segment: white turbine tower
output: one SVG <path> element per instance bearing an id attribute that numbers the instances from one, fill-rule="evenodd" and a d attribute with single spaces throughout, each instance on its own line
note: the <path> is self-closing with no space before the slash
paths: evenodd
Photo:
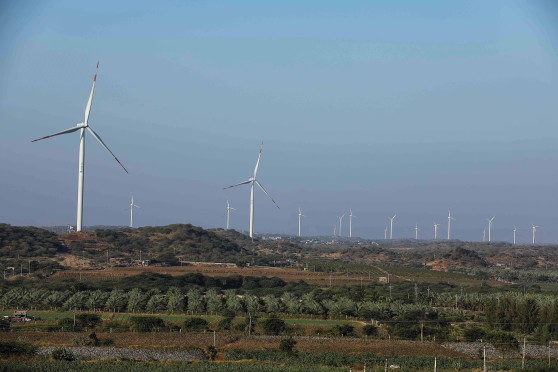
<path id="1" fill-rule="evenodd" d="M 33 142 L 64 134 L 72 133 L 79 130 L 80 132 L 80 142 L 78 166 L 78 189 L 77 212 L 77 222 L 76 231 L 78 232 L 82 231 L 83 211 L 84 176 L 85 141 L 85 130 L 87 130 L 114 158 L 127 173 L 129 173 L 120 161 L 102 140 L 98 134 L 93 131 L 88 122 L 91 109 L 99 64 L 97 62 L 97 68 L 94 76 L 93 83 L 87 104 L 86 104 L 84 120 L 83 122 L 76 124 L 76 126 L 32 141 Z"/>
<path id="2" fill-rule="evenodd" d="M 142 208 L 139 206 L 134 204 L 134 201 L 133 194 L 131 194 L 130 212 L 130 228 L 134 227 L 133 226 L 133 208 Z"/>
<path id="3" fill-rule="evenodd" d="M 451 238 L 451 220 L 454 220 L 453 216 L 452 218 L 451 216 L 451 212 L 452 211 L 448 210 L 448 228 L 447 239 L 450 240 Z"/>
<path id="4" fill-rule="evenodd" d="M 434 222 L 434 240 L 437 240 L 438 236 L 438 227 L 441 225 Z"/>
<path id="5" fill-rule="evenodd" d="M 336 217 L 339 219 L 339 227 L 338 236 L 341 237 L 342 235 L 342 221 L 345 215 L 345 212 L 343 215 L 339 216 Z"/>
<path id="6" fill-rule="evenodd" d="M 514 226 L 513 233 L 513 245 L 516 245 L 516 226 Z"/>
<path id="7" fill-rule="evenodd" d="M 486 240 L 486 227 L 485 229 L 484 227 L 483 232 L 482 242 L 485 242 Z"/>
<path id="8" fill-rule="evenodd" d="M 227 231 L 229 229 L 230 215 L 230 211 L 232 210 L 236 210 L 235 208 L 231 207 L 230 206 L 228 199 L 227 202 L 227 206 L 226 211 L 227 209 L 226 227 Z"/>
<path id="9" fill-rule="evenodd" d="M 532 244 L 535 244 L 536 238 L 536 234 L 537 228 L 540 227 L 533 224 L 532 225 Z"/>
<path id="10" fill-rule="evenodd" d="M 495 216 L 491 217 L 493 218 L 487 219 L 488 223 L 488 242 L 491 242 L 491 231 L 492 221 L 494 220 Z"/>
<path id="11" fill-rule="evenodd" d="M 388 231 L 387 225 L 384 230 L 384 240 L 387 240 L 387 229 Z"/>
<path id="12" fill-rule="evenodd" d="M 393 238 L 393 222 L 396 216 L 396 214 L 392 217 L 388 217 L 388 218 L 390 221 L 390 240 L 394 239 Z"/>
<path id="13" fill-rule="evenodd" d="M 225 187 L 224 189 L 226 189 L 246 184 L 251 184 L 250 199 L 250 217 L 249 236 L 253 239 L 254 210 L 254 186 L 255 184 L 268 196 L 278 209 L 280 208 L 275 201 L 256 178 L 262 153 L 263 143 L 260 146 L 258 158 L 255 167 L 254 172 L 252 177 L 245 181 L 237 184 Z"/>
<path id="14" fill-rule="evenodd" d="M 415 228 L 415 240 L 418 240 L 418 233 L 419 229 L 418 228 L 418 224 L 416 224 L 414 230 Z"/>
<path id="15" fill-rule="evenodd" d="M 298 215 L 298 235 L 300 238 L 301 234 L 301 221 L 302 217 L 306 217 L 306 216 L 302 214 L 301 209 L 299 206 Z"/>
<path id="16" fill-rule="evenodd" d="M 356 218 L 358 217 L 352 214 L 352 209 L 350 209 L 349 220 L 349 237 L 352 238 L 352 217 Z"/>

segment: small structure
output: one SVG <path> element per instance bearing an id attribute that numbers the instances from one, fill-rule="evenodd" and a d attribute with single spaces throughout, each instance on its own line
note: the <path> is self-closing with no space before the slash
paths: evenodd
<path id="1" fill-rule="evenodd" d="M 388 277 L 382 276 L 378 278 L 379 283 L 389 283 L 389 281 Z"/>
<path id="2" fill-rule="evenodd" d="M 4 319 L 6 319 L 13 323 L 22 322 L 28 322 L 32 320 L 33 319 L 27 316 L 27 311 L 21 310 L 16 310 L 12 316 L 4 316 Z"/>
<path id="3" fill-rule="evenodd" d="M 146 260 L 142 260 L 141 263 L 141 265 L 146 267 L 150 265 L 151 261 L 152 260 L 147 259 Z"/>

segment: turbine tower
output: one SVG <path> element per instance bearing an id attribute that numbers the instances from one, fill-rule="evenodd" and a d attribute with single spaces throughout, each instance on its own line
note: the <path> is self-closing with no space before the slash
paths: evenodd
<path id="1" fill-rule="evenodd" d="M 415 240 L 418 240 L 418 229 L 419 231 L 418 227 L 418 224 L 416 224 L 414 230 L 415 228 Z"/>
<path id="2" fill-rule="evenodd" d="M 131 192 L 130 214 L 130 228 L 134 227 L 133 226 L 133 208 L 140 208 L 140 206 L 134 204 L 133 194 Z"/>
<path id="3" fill-rule="evenodd" d="M 228 199 L 227 202 L 227 206 L 226 211 L 227 209 L 226 227 L 227 231 L 229 229 L 230 215 L 230 211 L 232 210 L 236 210 L 235 208 L 231 207 L 230 206 Z"/>
<path id="4" fill-rule="evenodd" d="M 387 240 L 387 229 L 388 231 L 387 225 L 384 230 L 384 240 Z"/>
<path id="5" fill-rule="evenodd" d="M 516 226 L 514 226 L 513 233 L 513 245 L 516 245 Z"/>
<path id="6" fill-rule="evenodd" d="M 393 238 L 393 222 L 396 216 L 396 214 L 392 217 L 388 218 L 390 221 L 390 240 L 394 239 Z"/>
<path id="7" fill-rule="evenodd" d="M 120 161 L 108 147 L 96 132 L 95 133 L 88 123 L 91 109 L 99 64 L 98 62 L 94 78 L 93 83 L 85 110 L 84 121 L 75 125 L 77 126 L 31 141 L 34 142 L 64 134 L 72 133 L 79 130 L 80 132 L 80 141 L 78 165 L 78 189 L 77 212 L 77 218 L 76 231 L 78 232 L 82 231 L 83 213 L 84 176 L 85 141 L 85 130 L 87 130 L 114 158 L 128 174 L 127 170 Z"/>
<path id="8" fill-rule="evenodd" d="M 483 231 L 483 235 L 482 242 L 485 242 L 486 240 L 486 228 L 484 228 Z"/>
<path id="9" fill-rule="evenodd" d="M 298 221 L 298 235 L 300 238 L 301 234 L 301 221 L 302 217 L 306 217 L 302 214 L 301 209 L 299 206 Z"/>
<path id="10" fill-rule="evenodd" d="M 533 224 L 532 225 L 532 243 L 534 246 L 536 238 L 536 234 L 537 228 L 540 227 Z"/>
<path id="11" fill-rule="evenodd" d="M 434 240 L 437 240 L 438 236 L 438 227 L 441 225 L 434 222 Z"/>
<path id="12" fill-rule="evenodd" d="M 491 242 L 491 231 L 492 221 L 494 220 L 495 216 L 491 217 L 493 218 L 487 219 L 488 223 L 488 242 Z"/>
<path id="13" fill-rule="evenodd" d="M 249 231 L 249 236 L 253 239 L 254 210 L 254 186 L 255 184 L 268 196 L 278 209 L 280 208 L 275 201 L 257 179 L 257 173 L 262 153 L 263 141 L 260 146 L 258 158 L 255 167 L 254 172 L 252 177 L 245 181 L 240 183 L 225 187 L 224 189 L 232 188 L 238 186 L 246 184 L 251 184 L 250 191 L 250 217 L 249 224 L 250 222 Z"/>
<path id="14" fill-rule="evenodd" d="M 453 216 L 452 218 L 451 216 L 451 212 L 452 211 L 448 210 L 448 228 L 447 239 L 450 240 L 451 240 L 451 220 L 454 220 Z"/>
<path id="15" fill-rule="evenodd" d="M 352 209 L 350 209 L 349 220 L 349 237 L 352 238 L 352 218 L 358 218 L 352 214 Z"/>
<path id="16" fill-rule="evenodd" d="M 336 217 L 339 219 L 339 229 L 338 234 L 341 238 L 342 234 L 342 221 L 345 215 L 344 213 L 343 215 L 339 216 Z"/>

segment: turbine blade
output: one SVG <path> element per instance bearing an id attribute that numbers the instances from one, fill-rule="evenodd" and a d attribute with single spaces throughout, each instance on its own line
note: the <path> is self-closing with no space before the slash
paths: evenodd
<path id="1" fill-rule="evenodd" d="M 127 173 L 129 173 L 122 163 L 120 161 L 108 147 L 102 140 L 93 130 L 90 126 L 87 126 L 87 130 L 92 134 L 105 149 L 109 152 L 125 171 Z"/>
<path id="2" fill-rule="evenodd" d="M 280 209 L 278 205 L 275 201 L 265 189 L 259 182 L 260 181 L 255 180 L 255 182 L 264 192 L 272 201 L 276 206 L 279 210 Z"/>
<path id="3" fill-rule="evenodd" d="M 258 170 L 261 157 L 262 153 L 263 143 L 263 141 L 260 146 L 259 153 L 256 165 L 254 170 L 254 174 L 253 176 L 255 180 L 257 173 Z"/>
<path id="4" fill-rule="evenodd" d="M 252 182 L 252 181 L 250 178 L 249 180 L 239 183 L 229 186 L 222 188 L 225 189 L 226 189 L 242 185 L 247 184 Z"/>
<path id="5" fill-rule="evenodd" d="M 88 101 L 86 107 L 85 111 L 84 120 L 85 125 L 88 125 L 88 119 L 89 117 L 92 104 L 94 91 L 96 83 L 96 79 L 99 65 L 99 61 L 97 64 L 96 71 L 94 76 L 93 83 Z"/>
<path id="6" fill-rule="evenodd" d="M 56 133 L 39 138 L 31 141 L 32 142 L 34 142 L 52 137 L 60 135 L 74 132 L 85 127 L 83 124 L 80 124 L 80 125 L 70 128 L 67 129 Z"/>

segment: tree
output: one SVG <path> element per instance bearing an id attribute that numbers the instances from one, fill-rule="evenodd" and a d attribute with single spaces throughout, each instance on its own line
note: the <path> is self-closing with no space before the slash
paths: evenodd
<path id="1" fill-rule="evenodd" d="M 190 289 L 187 294 L 188 302 L 187 306 L 188 310 L 191 314 L 199 314 L 203 313 L 204 309 L 203 297 L 201 296 L 200 292 L 196 289 Z"/>
<path id="2" fill-rule="evenodd" d="M 275 296 L 271 295 L 266 295 L 263 299 L 266 309 L 267 313 L 273 313 L 280 312 L 281 310 L 280 301 Z"/>
<path id="3" fill-rule="evenodd" d="M 145 297 L 141 290 L 138 288 L 133 288 L 129 293 L 128 299 L 127 310 L 130 312 L 137 312 L 141 310 L 145 307 L 145 301 L 146 303 Z"/>
<path id="4" fill-rule="evenodd" d="M 182 311 L 184 307 L 184 297 L 179 289 L 175 287 L 171 287 L 167 292 L 166 296 L 168 300 L 167 306 L 167 310 L 171 313 L 177 312 L 178 311 Z"/>
<path id="5" fill-rule="evenodd" d="M 118 312 L 123 311 L 126 307 L 128 302 L 128 298 L 127 293 L 122 290 L 118 289 L 114 289 L 109 295 L 105 304 L 105 308 L 107 311 Z"/>
<path id="6" fill-rule="evenodd" d="M 289 314 L 297 314 L 299 313 L 301 308 L 301 304 L 298 298 L 291 293 L 289 292 L 285 292 L 281 298 L 282 301 L 285 306 L 286 309 Z"/>
<path id="7" fill-rule="evenodd" d="M 273 315 L 268 318 L 263 320 L 261 324 L 263 330 L 266 335 L 278 335 L 283 332 L 287 330 L 288 328 L 284 320 L 283 320 Z"/>
<path id="8" fill-rule="evenodd" d="M 212 288 L 206 292 L 205 298 L 206 296 L 207 311 L 211 314 L 215 314 L 220 311 L 221 311 L 222 307 L 222 301 L 221 296 L 217 291 L 216 289 Z"/>

